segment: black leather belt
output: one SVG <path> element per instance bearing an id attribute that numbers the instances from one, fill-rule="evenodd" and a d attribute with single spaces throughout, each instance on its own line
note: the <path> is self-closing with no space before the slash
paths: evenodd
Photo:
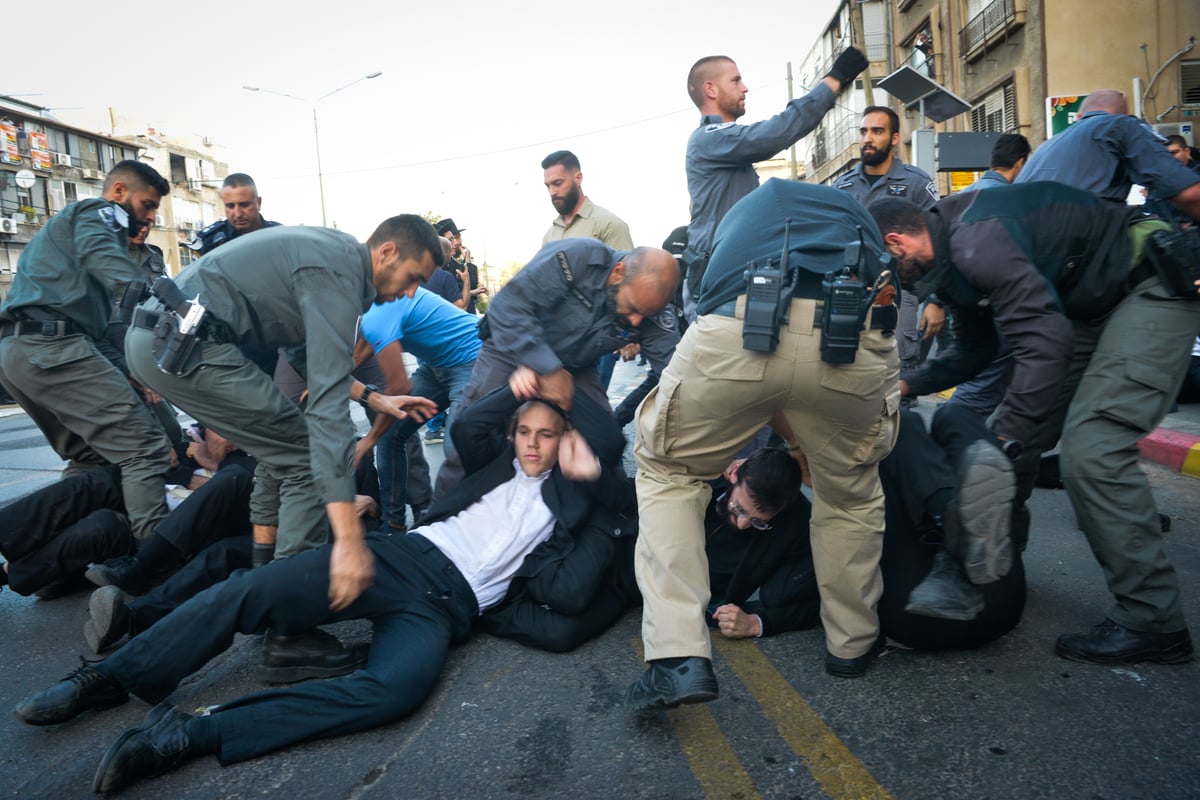
<path id="1" fill-rule="evenodd" d="M 81 329 L 73 323 L 65 320 L 48 320 L 39 321 L 33 320 L 26 320 L 0 323 L 0 338 L 6 338 L 10 336 L 24 336 L 35 335 L 51 337 L 60 337 L 82 333 Z"/>
<path id="2" fill-rule="evenodd" d="M 892 313 L 879 313 L 889 308 L 895 309 L 895 306 L 874 306 L 870 327 L 876 330 L 894 330 L 896 326 L 896 315 Z M 729 317 L 736 317 L 737 298 L 719 306 L 708 313 Z M 822 301 L 816 301 L 812 324 L 815 330 L 822 325 L 824 307 Z"/>

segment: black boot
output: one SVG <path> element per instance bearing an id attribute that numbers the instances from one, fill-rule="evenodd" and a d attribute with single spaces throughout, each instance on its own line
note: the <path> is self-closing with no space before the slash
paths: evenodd
<path id="1" fill-rule="evenodd" d="M 984 599 L 980 590 L 969 581 L 962 567 L 944 547 L 940 547 L 936 552 L 933 564 L 927 576 L 909 595 L 906 612 L 934 618 L 963 621 L 973 620 L 984 607 Z"/>
<path id="2" fill-rule="evenodd" d="M 1167 633 L 1139 632 L 1128 629 L 1106 618 L 1086 634 L 1065 634 L 1058 637 L 1055 648 L 1056 654 L 1073 661 L 1105 665 L 1151 662 L 1162 664 L 1179 664 L 1191 661 L 1193 657 L 1193 646 L 1188 629 Z"/>
<path id="3" fill-rule="evenodd" d="M 264 681 L 273 684 L 290 683 L 313 678 L 325 678 L 345 675 L 365 666 L 369 652 L 369 643 L 357 644 L 347 648 L 335 637 L 319 629 L 314 629 L 304 633 L 286 636 L 272 632 L 267 634 L 264 644 Z"/>
<path id="4" fill-rule="evenodd" d="M 643 676 L 626 691 L 625 706 L 640 710 L 673 708 L 679 705 L 712 701 L 718 698 L 718 685 L 712 667 L 711 660 L 699 657 L 652 660 Z"/>

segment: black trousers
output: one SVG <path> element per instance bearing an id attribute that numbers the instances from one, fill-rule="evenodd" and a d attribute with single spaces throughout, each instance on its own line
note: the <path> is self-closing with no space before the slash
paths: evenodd
<path id="1" fill-rule="evenodd" d="M 370 536 L 366 540 L 375 557 L 375 582 L 347 609 L 335 613 L 329 609 L 327 593 L 331 545 L 300 553 L 257 569 L 240 572 L 191 599 L 95 667 L 141 698 L 155 704 L 169 695 L 182 679 L 230 646 L 235 633 L 253 634 L 270 629 L 284 634 L 301 632 L 323 623 L 365 618 L 373 621 L 373 641 L 367 666 L 349 676 L 250 694 L 218 707 L 213 713 L 220 732 L 219 759 L 224 765 L 247 759 L 302 741 L 359 731 L 404 717 L 416 709 L 435 686 L 451 642 L 467 638 L 477 607 L 473 592 L 458 570 L 441 551 L 419 535 Z"/>
<path id="2" fill-rule="evenodd" d="M 221 469 L 189 496 L 159 524 L 154 532 L 171 544 L 183 559 L 190 558 L 215 541 L 229 537 L 250 535 L 252 531 L 249 506 L 253 483 L 253 474 L 239 466 L 231 465 Z"/>
<path id="3" fill-rule="evenodd" d="M 908 613 L 904 610 L 912 590 L 927 576 L 940 542 L 924 541 L 920 525 L 927 499 L 940 489 L 956 489 L 958 481 L 956 468 L 969 444 L 979 439 L 994 441 L 982 417 L 964 406 L 946 404 L 935 413 L 930 433 L 926 433 L 923 420 L 914 412 L 902 410 L 899 439 L 891 454 L 881 463 L 880 474 L 886 498 L 886 530 L 881 566 L 884 577 L 884 591 L 877 607 L 882 630 L 892 639 L 917 649 L 946 650 L 974 649 L 1003 635 L 1018 625 L 1025 605 L 1026 587 L 1020 552 L 1014 547 L 1014 564 L 1009 574 L 993 583 L 980 586 L 985 602 L 984 610 L 972 621 L 943 620 Z"/>
<path id="4" fill-rule="evenodd" d="M 64 478 L 14 501 L 0 510 L 0 551 L 8 561 L 9 584 L 18 594 L 29 595 L 57 579 L 82 572 L 95 560 L 132 552 L 134 545 L 125 513 L 119 467 L 106 465 L 87 473 Z"/>

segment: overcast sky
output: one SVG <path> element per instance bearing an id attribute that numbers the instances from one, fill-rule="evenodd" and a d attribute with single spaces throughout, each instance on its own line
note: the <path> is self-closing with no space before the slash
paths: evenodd
<path id="1" fill-rule="evenodd" d="M 537 250 L 554 213 L 542 184 L 541 157 L 558 148 L 572 149 L 582 161 L 585 194 L 625 219 L 636 243 L 659 245 L 672 229 L 689 219 L 683 148 L 699 118 L 685 91 L 686 72 L 698 57 L 721 52 L 736 60 L 749 87 L 745 123 L 771 116 L 787 102 L 786 63 L 797 69 L 837 5 L 837 0 L 695 1 L 684 4 L 614 0 L 605 4 L 469 2 L 435 4 L 214 2 L 100 7 L 71 0 L 51 10 L 29 11 L 71 21 L 38 34 L 5 37 L 5 68 L 0 94 L 27 94 L 24 100 L 53 108 L 113 107 L 168 134 L 206 134 L 225 147 L 220 159 L 256 177 L 267 217 L 288 224 L 321 224 L 311 101 L 374 71 L 383 72 L 317 103 L 328 219 L 363 240 L 381 219 L 397 213 L 434 213 L 455 218 L 478 262 L 523 262 Z M 125 15 L 132 19 L 123 35 L 78 37 L 79 25 L 101 13 L 108 31 Z M 241 88 L 244 84 L 307 98 L 307 102 Z M 91 48 L 92 58 L 66 57 Z"/>

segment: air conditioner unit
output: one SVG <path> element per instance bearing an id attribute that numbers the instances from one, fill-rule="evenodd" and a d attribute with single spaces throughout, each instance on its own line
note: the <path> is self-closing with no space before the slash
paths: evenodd
<path id="1" fill-rule="evenodd" d="M 1161 136 L 1178 135 L 1182 136 L 1189 146 L 1195 146 L 1194 129 L 1194 123 L 1190 122 L 1183 122 L 1179 123 L 1160 123 L 1153 126 L 1156 132 Z"/>
<path id="2" fill-rule="evenodd" d="M 57 166 L 68 167 L 72 166 L 71 155 L 64 153 L 54 153 L 54 164 Z"/>
<path id="3" fill-rule="evenodd" d="M 16 234 L 18 229 L 18 223 L 13 218 L 0 217 L 0 233 L 7 234 Z"/>
<path id="4" fill-rule="evenodd" d="M 155 214 L 155 226 L 161 227 L 165 224 L 165 220 L 163 214 Z"/>
<path id="5" fill-rule="evenodd" d="M 201 191 L 202 187 L 202 181 L 199 179 L 190 178 L 188 181 L 188 188 L 192 191 Z"/>
<path id="6" fill-rule="evenodd" d="M 194 229 L 194 223 L 190 220 L 177 220 L 177 227 L 181 230 L 190 230 Z"/>
<path id="7" fill-rule="evenodd" d="M 105 177 L 102 171 L 95 169 L 83 169 L 83 178 L 87 180 L 101 180 Z"/>

